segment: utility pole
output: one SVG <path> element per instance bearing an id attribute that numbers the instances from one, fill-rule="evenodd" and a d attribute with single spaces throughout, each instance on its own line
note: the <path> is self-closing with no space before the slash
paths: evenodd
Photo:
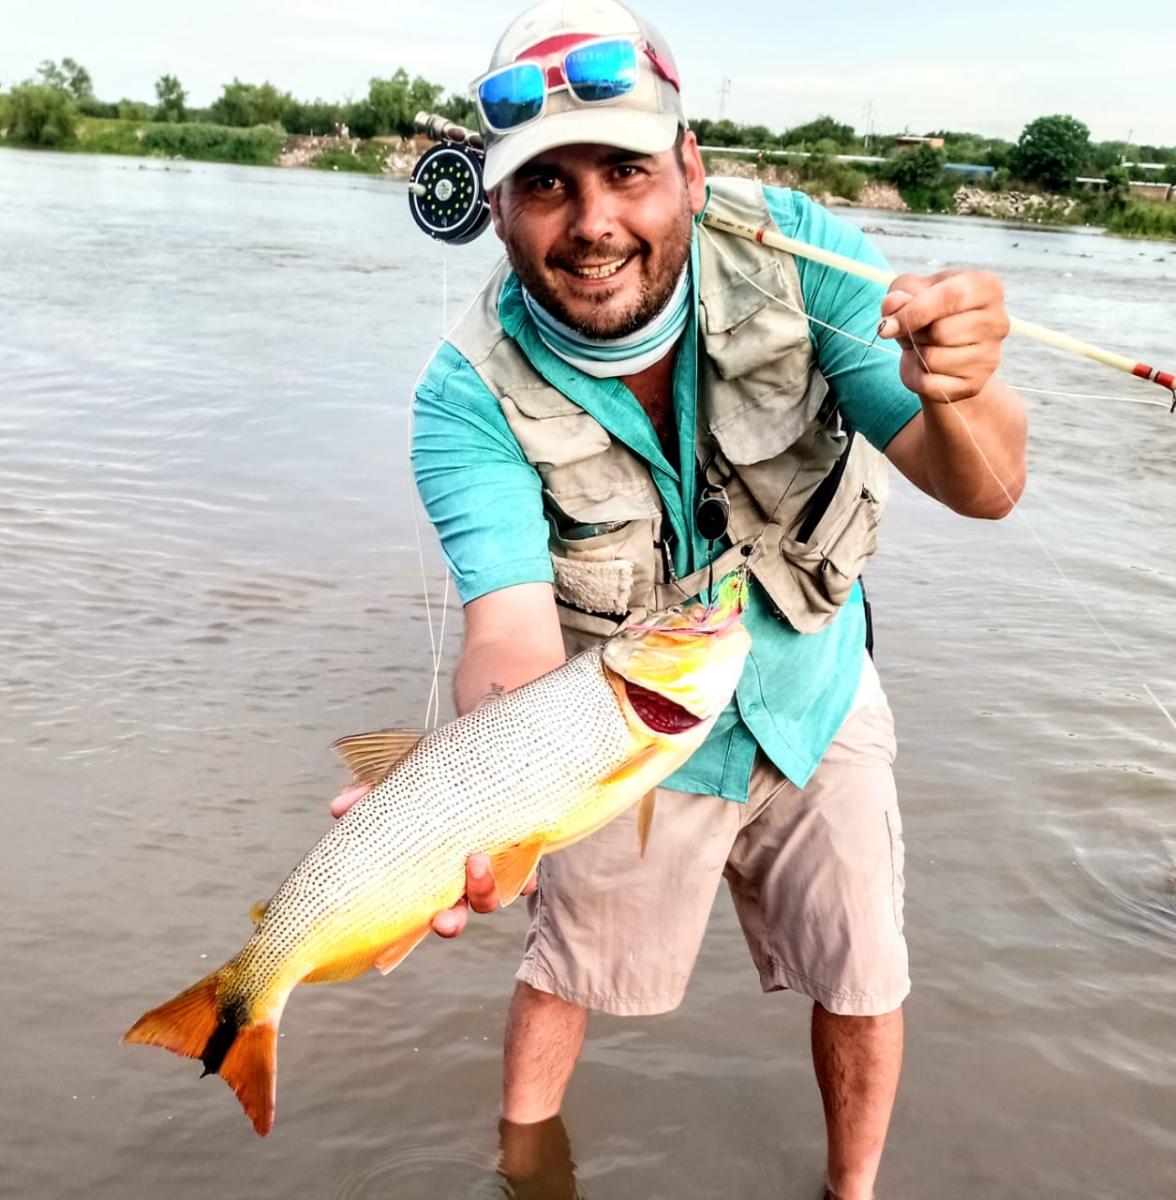
<path id="1" fill-rule="evenodd" d="M 719 110 L 718 119 L 721 121 L 725 119 L 726 109 L 726 102 L 731 90 L 731 79 L 724 76 L 719 92 Z"/>
<path id="2" fill-rule="evenodd" d="M 875 109 L 872 99 L 867 102 L 864 112 L 866 127 L 866 131 L 864 141 L 865 148 L 867 155 L 871 154 L 873 142 Z"/>

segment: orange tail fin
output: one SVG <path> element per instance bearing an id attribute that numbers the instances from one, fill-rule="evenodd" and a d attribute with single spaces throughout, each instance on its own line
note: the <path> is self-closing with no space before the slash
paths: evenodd
<path id="1" fill-rule="evenodd" d="M 123 1042 L 161 1046 L 185 1057 L 200 1059 L 205 1066 L 204 1075 L 218 1073 L 233 1089 L 258 1134 L 264 1137 L 272 1128 L 275 1106 L 277 1022 L 252 1022 L 239 1001 L 222 1002 L 218 997 L 224 969 L 198 982 L 163 1005 L 145 1014 L 124 1034 Z"/>

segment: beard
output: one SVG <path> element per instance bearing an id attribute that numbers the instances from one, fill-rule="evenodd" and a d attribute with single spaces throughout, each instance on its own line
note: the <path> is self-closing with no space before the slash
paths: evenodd
<path id="1" fill-rule="evenodd" d="M 640 330 L 662 311 L 668 302 L 689 259 L 692 239 L 693 215 L 684 191 L 678 220 L 656 251 L 651 244 L 638 240 L 628 247 L 621 247 L 609 239 L 569 251 L 552 251 L 542 264 L 534 264 L 508 236 L 506 242 L 508 257 L 521 282 L 533 299 L 553 317 L 584 336 L 600 339 L 612 339 L 628 336 Z M 590 311 L 571 312 L 559 296 L 551 280 L 562 271 L 573 270 L 582 265 L 631 256 L 637 260 L 623 268 L 627 272 L 635 265 L 640 271 L 640 285 L 636 296 L 620 308 L 614 303 L 614 292 L 604 291 L 594 299 Z"/>

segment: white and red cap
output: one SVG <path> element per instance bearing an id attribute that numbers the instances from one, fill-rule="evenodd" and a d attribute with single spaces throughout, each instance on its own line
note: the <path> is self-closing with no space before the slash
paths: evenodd
<path id="1" fill-rule="evenodd" d="M 615 0 L 545 0 L 519 15 L 500 38 L 490 62 L 490 71 L 527 59 L 555 66 L 564 53 L 577 44 L 615 35 L 633 39 L 638 49 L 638 82 L 631 93 L 606 103 L 580 105 L 563 89 L 548 94 L 542 117 L 517 131 L 504 133 L 486 131 L 485 187 L 493 188 L 534 156 L 557 147 L 581 143 L 602 144 L 646 154 L 660 153 L 673 147 L 679 129 L 687 127 L 679 89 L 677 69 L 667 43 L 655 26 Z"/>

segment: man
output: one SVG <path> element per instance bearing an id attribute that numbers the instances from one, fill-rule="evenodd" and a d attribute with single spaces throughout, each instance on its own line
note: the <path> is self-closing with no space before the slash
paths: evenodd
<path id="1" fill-rule="evenodd" d="M 548 0 L 511 23 L 476 91 L 487 137 L 486 186 L 509 264 L 495 275 L 434 357 L 417 392 L 413 459 L 418 485 L 464 602 L 465 638 L 454 686 L 460 713 L 559 666 L 567 653 L 676 594 L 694 595 L 707 585 L 707 563 L 752 551 L 751 656 L 734 701 L 704 746 L 661 790 L 648 854 L 640 860 L 632 813 L 542 864 L 506 1036 L 503 1117 L 518 1127 L 556 1115 L 585 1035 L 588 1009 L 623 1014 L 665 1012 L 680 1002 L 721 876 L 727 878 L 763 990 L 797 989 L 813 1000 L 812 1055 L 826 1111 L 829 1194 L 847 1200 L 871 1196 L 900 1070 L 907 962 L 902 930 L 902 841 L 891 766 L 895 746 L 888 708 L 866 649 L 868 628 L 859 577 L 885 495 L 885 457 L 918 487 L 966 516 L 1002 517 L 1023 489 L 1026 424 L 1020 401 L 993 376 L 1008 327 L 999 280 L 978 271 L 898 279 L 889 292 L 696 223 L 703 211 L 740 218 L 878 264 L 862 235 L 796 194 L 740 181 L 708 180 L 683 112 L 674 60 L 657 30 L 613 0 Z M 497 906 L 485 858 L 470 860 L 467 902 L 479 912 Z M 466 902 L 435 919 L 436 932 L 452 937 L 465 925 Z M 900 345 L 901 360 L 862 347 Z"/>

